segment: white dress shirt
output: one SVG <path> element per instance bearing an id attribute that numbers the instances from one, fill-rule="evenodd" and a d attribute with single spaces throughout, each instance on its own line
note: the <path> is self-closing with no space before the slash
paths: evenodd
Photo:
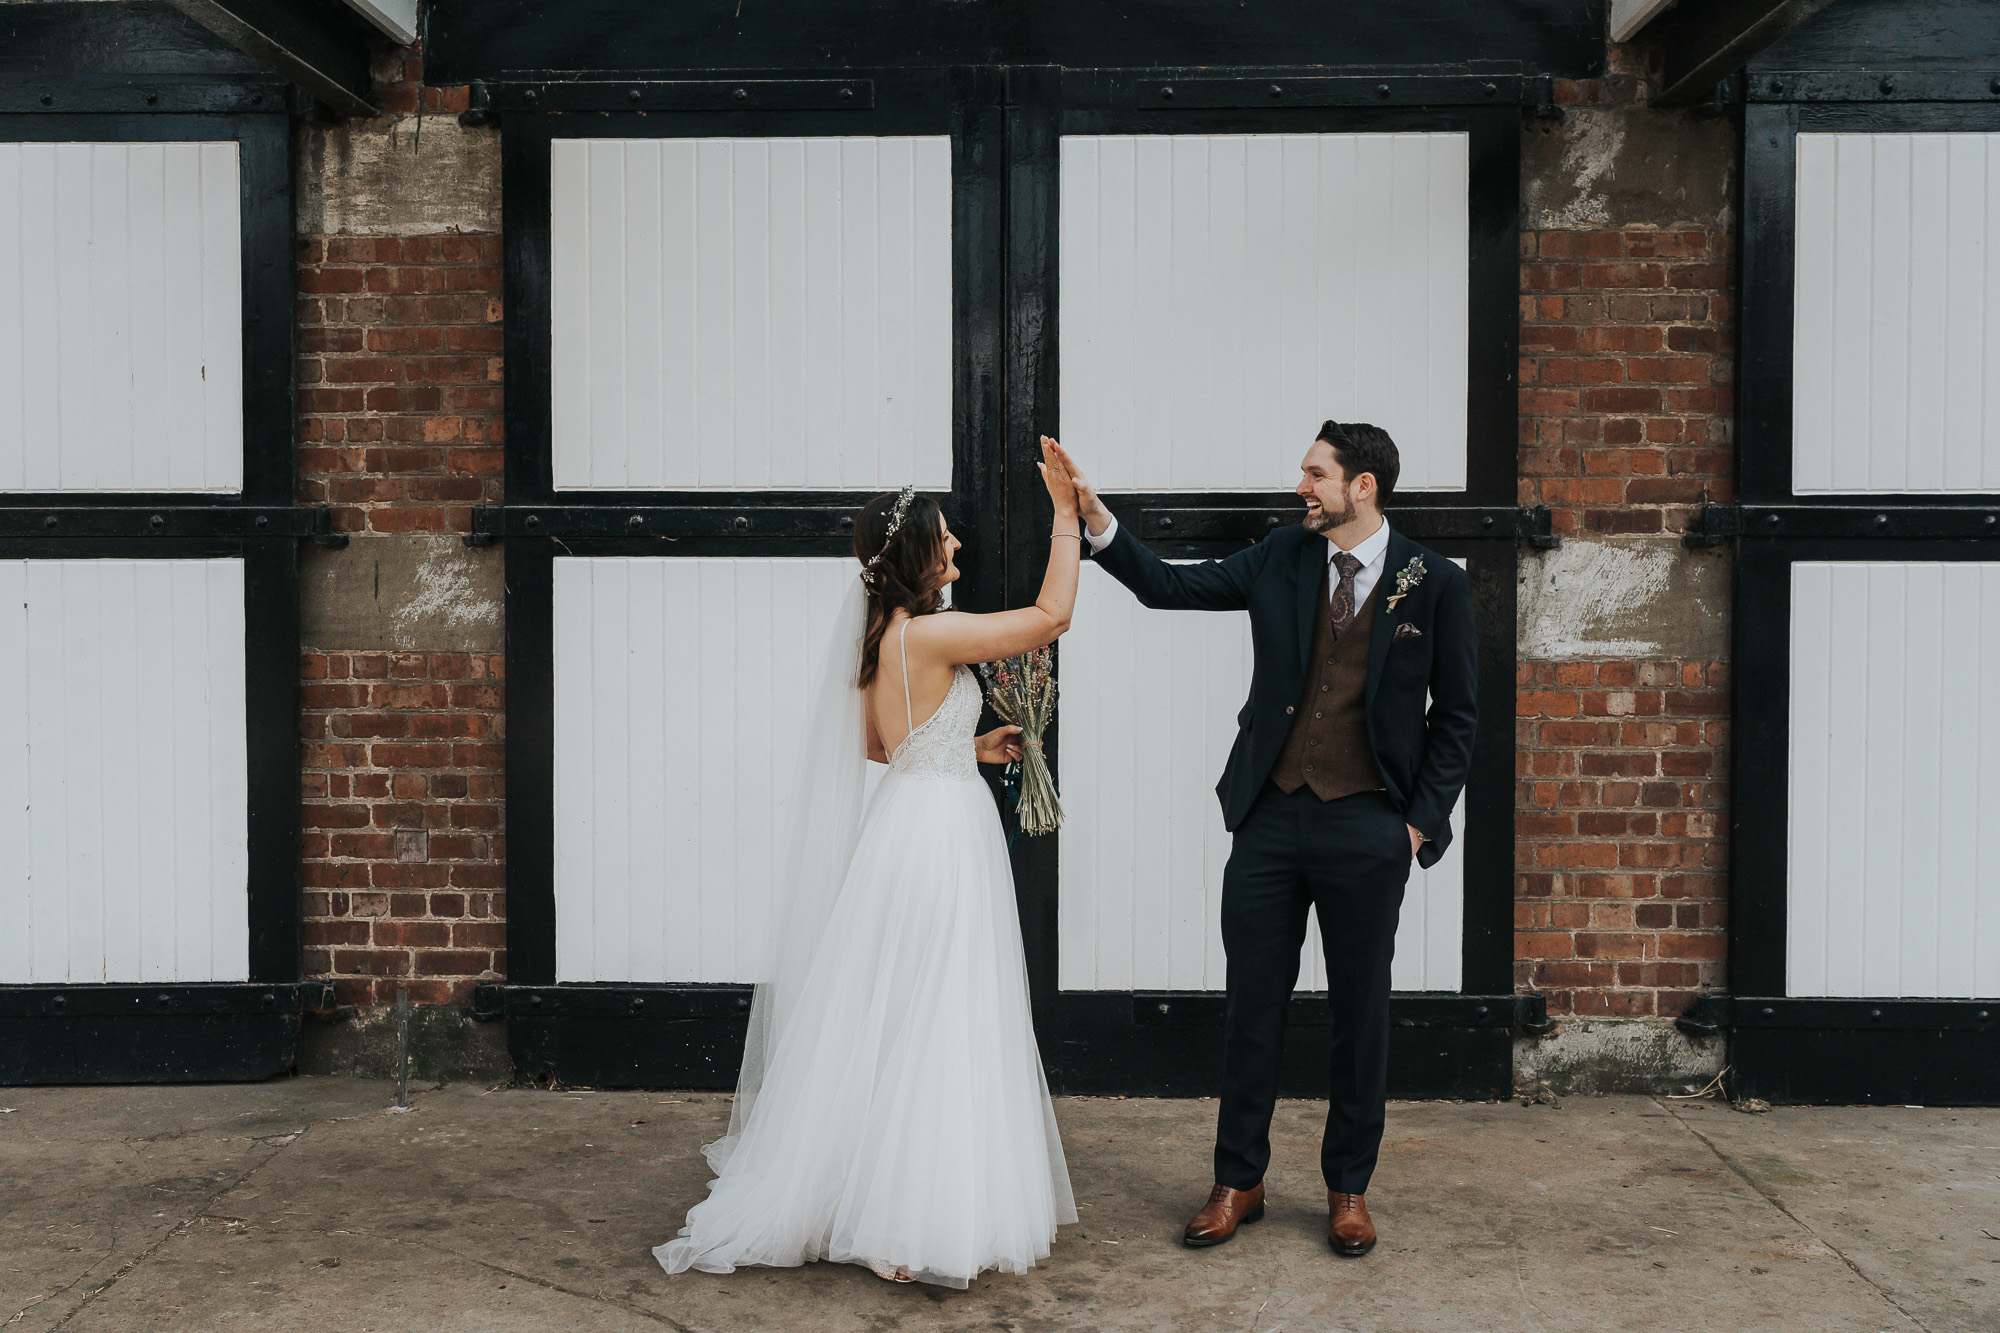
<path id="1" fill-rule="evenodd" d="M 1364 604 L 1378 582 L 1386 566 L 1386 555 L 1390 531 L 1385 518 L 1374 533 L 1353 547 L 1350 553 L 1363 563 L 1354 578 L 1355 605 L 1357 609 Z M 1083 532 L 1093 552 L 1100 552 L 1108 546 L 1117 533 L 1119 523 L 1114 516 L 1102 534 L 1092 534 L 1086 525 Z M 1338 571 L 1329 571 L 1329 599 L 1339 583 Z M 1325 558 L 1330 565 L 1338 547 L 1329 539 Z"/>

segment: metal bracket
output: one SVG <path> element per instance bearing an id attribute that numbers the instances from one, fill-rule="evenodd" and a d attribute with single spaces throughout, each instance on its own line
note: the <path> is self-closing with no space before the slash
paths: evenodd
<path id="1" fill-rule="evenodd" d="M 1698 994 L 1689 1010 L 1674 1019 L 1676 1028 L 1690 1037 L 1705 1038 L 1716 1036 L 1732 1023 L 1732 998 L 1726 994 Z"/>
<path id="2" fill-rule="evenodd" d="M 124 538 L 252 538 L 309 539 L 320 545 L 346 546 L 347 535 L 332 533 L 329 506 L 191 505 L 82 505 L 66 499 L 64 503 L 45 506 L 0 507 L 0 538 L 79 539 Z"/>
<path id="3" fill-rule="evenodd" d="M 1561 544 L 1561 538 L 1553 532 L 1552 515 L 1550 509 L 1545 505 L 1525 507 L 1518 510 L 1518 533 L 1531 548 L 1539 550 L 1558 549 Z"/>
<path id="4" fill-rule="evenodd" d="M 1540 993 L 1527 993 L 1515 995 L 1515 1026 L 1530 1036 L 1545 1037 L 1557 1032 L 1560 1023 L 1548 1017 L 1546 997 Z"/>
<path id="5" fill-rule="evenodd" d="M 1682 545 L 1691 548 L 1713 547 L 1720 544 L 1725 538 L 1740 536 L 1742 529 L 1741 509 L 1737 506 L 1703 503 L 1697 511 L 1691 524 L 1682 537 Z"/>
<path id="6" fill-rule="evenodd" d="M 2000 78 L 1991 68 L 1981 71 L 1943 70 L 1806 71 L 1764 70 L 1746 75 L 1746 94 L 1749 101 L 1779 103 L 2000 102 Z"/>
<path id="7" fill-rule="evenodd" d="M 759 110 L 871 110 L 875 104 L 875 85 L 872 79 L 799 80 L 752 79 L 668 80 L 558 80 L 530 81 L 496 80 L 483 85 L 482 111 L 601 112 L 619 111 L 724 112 Z"/>

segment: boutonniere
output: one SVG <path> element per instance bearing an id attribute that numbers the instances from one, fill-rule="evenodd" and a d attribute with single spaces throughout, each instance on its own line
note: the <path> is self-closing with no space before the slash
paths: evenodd
<path id="1" fill-rule="evenodd" d="M 1409 595 L 1410 591 L 1420 584 L 1426 570 L 1421 556 L 1415 556 L 1396 574 L 1395 592 L 1386 601 L 1387 608 L 1393 610 L 1399 601 Z"/>

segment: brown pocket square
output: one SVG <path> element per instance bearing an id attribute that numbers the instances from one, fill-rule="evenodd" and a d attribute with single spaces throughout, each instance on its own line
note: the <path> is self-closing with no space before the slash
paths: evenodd
<path id="1" fill-rule="evenodd" d="M 1404 622 L 1396 626 L 1393 636 L 1393 640 L 1400 640 L 1418 637 L 1422 637 L 1423 631 L 1412 623 Z"/>

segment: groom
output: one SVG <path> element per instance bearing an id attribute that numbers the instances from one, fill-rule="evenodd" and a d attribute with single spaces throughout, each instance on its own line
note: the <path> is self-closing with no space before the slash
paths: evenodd
<path id="1" fill-rule="evenodd" d="M 1219 562 L 1167 565 L 1118 524 L 1066 454 L 1094 558 L 1150 608 L 1249 611 L 1254 649 L 1253 682 L 1218 792 L 1234 845 L 1224 874 L 1220 924 L 1228 964 L 1224 1067 L 1211 1196 L 1183 1233 L 1187 1246 L 1215 1246 L 1261 1215 L 1286 1015 L 1296 978 L 1309 906 L 1317 906 L 1332 1013 L 1329 1106 L 1321 1159 L 1330 1205 L 1329 1242 L 1338 1255 L 1361 1256 L 1377 1239 L 1364 1197 L 1384 1131 L 1391 959 L 1410 860 L 1430 868 L 1452 840 L 1449 816 L 1467 777 L 1475 728 L 1475 635 L 1467 575 L 1455 564 L 1392 531 L 1381 513 L 1400 472 L 1397 448 L 1375 425 L 1327 422 L 1305 455 L 1296 492 L 1307 501 L 1305 520 Z"/>

